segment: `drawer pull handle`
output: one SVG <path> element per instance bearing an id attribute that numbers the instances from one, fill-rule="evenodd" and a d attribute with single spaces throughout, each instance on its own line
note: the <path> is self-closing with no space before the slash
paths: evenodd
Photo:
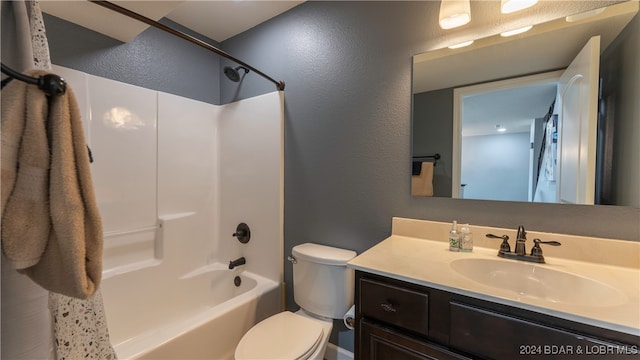
<path id="1" fill-rule="evenodd" d="M 380 305 L 384 311 L 389 312 L 394 312 L 394 314 L 397 310 L 390 304 L 383 303 Z"/>

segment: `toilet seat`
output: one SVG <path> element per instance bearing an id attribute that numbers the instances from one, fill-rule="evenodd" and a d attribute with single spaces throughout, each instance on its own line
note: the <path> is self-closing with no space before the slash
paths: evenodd
<path id="1" fill-rule="evenodd" d="M 308 358 L 317 348 L 321 342 L 323 335 L 323 327 L 320 323 L 309 318 L 298 315 L 288 311 L 284 311 L 268 318 L 255 325 L 245 334 L 236 348 L 235 355 L 235 360 L 252 359 L 286 359 L 299 360 Z"/>

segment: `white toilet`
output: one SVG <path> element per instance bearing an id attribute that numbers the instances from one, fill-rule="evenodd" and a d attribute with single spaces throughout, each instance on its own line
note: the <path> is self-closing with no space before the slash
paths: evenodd
<path id="1" fill-rule="evenodd" d="M 297 360 L 307 359 L 318 360 L 323 359 L 334 319 L 341 319 L 354 302 L 354 270 L 346 268 L 346 263 L 357 255 L 354 251 L 310 243 L 306 243 L 294 247 L 292 252 L 294 301 L 302 308 L 295 313 L 285 311 L 272 316 L 253 326 L 243 337 L 236 348 L 235 360 L 277 359 L 282 360 L 286 359 Z"/>

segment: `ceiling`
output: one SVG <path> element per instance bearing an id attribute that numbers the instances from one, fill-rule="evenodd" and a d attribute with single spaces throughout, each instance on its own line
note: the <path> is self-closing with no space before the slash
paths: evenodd
<path id="1" fill-rule="evenodd" d="M 522 35 L 506 38 L 496 35 L 478 39 L 470 46 L 454 50 L 445 47 L 414 56 L 413 81 L 414 93 L 464 86 L 548 71 L 566 68 L 592 35 L 601 35 L 600 48 L 604 50 L 633 17 L 638 10 L 638 1 L 612 5 L 602 12 L 593 12 L 594 16 L 570 23 L 563 17 L 535 25 L 532 30 Z M 543 117 L 547 112 L 556 92 L 556 84 L 547 84 L 520 88 L 515 91 L 499 91 L 475 96 L 464 100 L 465 106 L 463 124 L 463 136 L 471 136 L 496 134 L 496 125 L 504 124 L 508 133 L 529 131 L 531 119 Z"/>
<path id="2" fill-rule="evenodd" d="M 114 3 L 156 21 L 165 17 L 181 25 L 216 41 L 220 42 L 252 28 L 304 2 L 290 0 L 282 1 L 263 0 L 227 1 L 160 1 L 144 0 L 142 1 L 111 1 Z M 129 41 L 148 28 L 148 25 L 116 13 L 110 10 L 84 0 L 78 1 L 40 0 L 39 4 L 43 12 L 82 26 L 124 42 Z"/>
<path id="3" fill-rule="evenodd" d="M 445 47 L 414 56 L 414 93 L 422 92 L 483 82 L 556 69 L 565 68 L 591 36 L 598 33 L 601 37 L 601 49 L 605 49 L 633 17 L 638 10 L 638 1 L 631 1 L 626 3 L 609 6 L 606 11 L 581 21 L 573 22 L 566 21 L 564 16 L 535 25 L 531 30 L 521 35 L 506 38 L 498 35 L 475 38 L 475 42 L 470 46 L 453 50 Z M 458 41 L 451 44 L 462 42 Z"/>
<path id="4" fill-rule="evenodd" d="M 497 125 L 501 125 L 507 130 L 503 133 L 511 133 L 530 132 L 532 119 L 544 117 L 555 99 L 557 91 L 557 83 L 550 81 L 545 83 L 537 83 L 504 90 L 496 90 L 465 97 L 463 103 L 462 136 L 497 135 Z"/>

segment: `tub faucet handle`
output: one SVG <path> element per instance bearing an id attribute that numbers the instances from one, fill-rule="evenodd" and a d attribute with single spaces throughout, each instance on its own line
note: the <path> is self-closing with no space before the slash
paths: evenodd
<path id="1" fill-rule="evenodd" d="M 237 225 L 236 232 L 233 233 L 232 236 L 237 238 L 241 243 L 245 244 L 250 241 L 251 234 L 249 226 L 245 223 L 241 223 Z"/>

